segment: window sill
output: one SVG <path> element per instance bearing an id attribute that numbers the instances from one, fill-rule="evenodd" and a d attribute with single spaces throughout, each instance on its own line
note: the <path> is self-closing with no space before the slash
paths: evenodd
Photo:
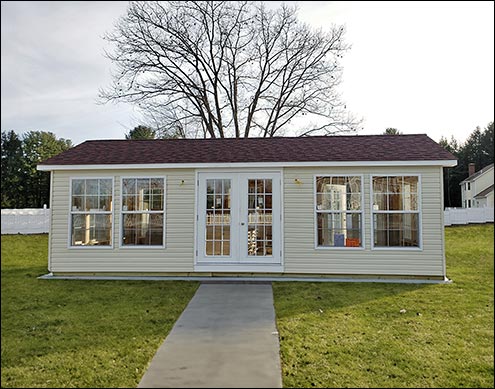
<path id="1" fill-rule="evenodd" d="M 127 249 L 131 250 L 142 249 L 150 250 L 155 249 L 159 249 L 161 250 L 166 249 L 166 245 L 121 245 L 120 244 L 119 249 L 127 250 Z"/>
<path id="2" fill-rule="evenodd" d="M 316 245 L 315 250 L 333 250 L 352 251 L 360 251 L 365 250 L 365 247 L 361 247 L 343 246 L 317 246 Z"/>
<path id="3" fill-rule="evenodd" d="M 393 246 L 391 247 L 372 247 L 371 250 L 374 251 L 415 251 L 419 252 L 424 250 L 423 249 L 422 247 L 407 247 L 397 246 Z"/>

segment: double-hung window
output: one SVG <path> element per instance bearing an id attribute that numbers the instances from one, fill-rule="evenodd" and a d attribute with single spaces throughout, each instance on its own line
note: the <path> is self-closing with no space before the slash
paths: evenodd
<path id="1" fill-rule="evenodd" d="M 363 247 L 363 233 L 362 180 L 362 176 L 316 176 L 316 205 L 317 247 Z"/>
<path id="2" fill-rule="evenodd" d="M 153 246 L 164 247 L 165 197 L 165 177 L 157 177 L 155 178 L 123 178 L 122 181 L 121 223 L 122 227 L 121 244 L 124 247 L 141 246 Z"/>
<path id="3" fill-rule="evenodd" d="M 372 201 L 373 238 L 374 247 L 420 247 L 420 220 L 419 197 L 420 190 L 418 176 L 372 176 Z"/>
<path id="4" fill-rule="evenodd" d="M 71 236 L 70 247 L 84 246 L 112 246 L 112 214 L 113 192 L 113 178 L 72 178 L 71 183 L 70 230 Z"/>

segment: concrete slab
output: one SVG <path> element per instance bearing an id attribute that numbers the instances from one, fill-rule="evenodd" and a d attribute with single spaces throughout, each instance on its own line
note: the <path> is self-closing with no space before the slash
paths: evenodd
<path id="1" fill-rule="evenodd" d="M 49 280 L 71 279 L 76 280 L 124 280 L 165 281 L 189 281 L 212 282 L 216 283 L 223 282 L 252 282 L 256 283 L 261 282 L 352 282 L 365 283 L 363 282 L 382 283 L 431 284 L 438 284 L 453 283 L 449 278 L 439 279 L 422 279 L 412 278 L 408 279 L 392 278 L 364 278 L 361 276 L 353 278 L 351 277 L 330 277 L 324 276 L 320 277 L 302 276 L 293 277 L 283 276 L 183 276 L 150 276 L 152 275 L 136 276 L 131 275 L 119 276 L 93 275 L 92 276 L 76 275 L 54 275 L 52 272 L 38 277 L 38 279 Z"/>
<path id="2" fill-rule="evenodd" d="M 282 388 L 278 333 L 276 327 L 271 284 L 223 283 L 201 284 L 196 293 L 157 352 L 138 386 L 144 388 Z"/>

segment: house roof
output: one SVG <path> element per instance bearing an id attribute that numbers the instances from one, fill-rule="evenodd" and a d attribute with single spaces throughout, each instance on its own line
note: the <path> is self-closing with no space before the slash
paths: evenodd
<path id="1" fill-rule="evenodd" d="M 359 162 L 374 161 L 456 161 L 455 157 L 435 142 L 425 134 L 416 135 L 375 135 L 292 137 L 252 138 L 190 139 L 147 140 L 90 140 L 46 160 L 39 164 L 40 170 L 50 170 L 49 167 L 68 165 L 92 165 L 183 164 L 273 162 L 344 162 L 355 161 Z"/>
<path id="2" fill-rule="evenodd" d="M 491 164 L 486 166 L 477 172 L 476 172 L 462 181 L 461 180 L 460 185 L 466 182 L 470 182 L 475 180 L 481 175 L 485 173 L 489 170 L 494 167 L 494 163 Z"/>
<path id="3" fill-rule="evenodd" d="M 494 191 L 494 184 L 492 184 L 492 185 L 488 187 L 479 193 L 475 196 L 473 197 L 477 198 L 486 197 L 489 193 Z"/>

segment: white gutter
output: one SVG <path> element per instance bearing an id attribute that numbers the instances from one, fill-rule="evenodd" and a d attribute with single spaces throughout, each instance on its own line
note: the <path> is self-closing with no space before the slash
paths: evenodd
<path id="1" fill-rule="evenodd" d="M 418 161 L 350 161 L 342 162 L 328 161 L 306 162 L 252 162 L 246 163 L 242 162 L 230 163 L 171 163 L 141 164 L 108 164 L 68 165 L 45 165 L 41 164 L 37 166 L 37 170 L 41 171 L 84 170 L 113 170 L 146 169 L 164 169 L 193 168 L 245 168 L 300 167 L 351 167 L 374 166 L 435 166 L 452 167 L 457 165 L 457 160 L 433 160 L 429 161 L 423 160 Z"/>

